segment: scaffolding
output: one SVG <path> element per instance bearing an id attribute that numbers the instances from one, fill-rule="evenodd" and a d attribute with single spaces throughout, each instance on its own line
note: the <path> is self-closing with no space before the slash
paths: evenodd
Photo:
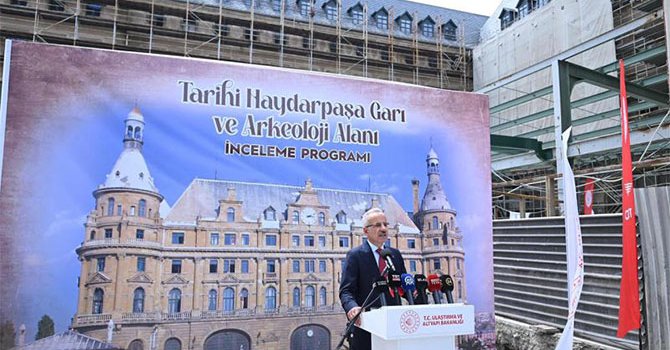
<path id="1" fill-rule="evenodd" d="M 172 1 L 139 0 L 127 1 L 110 0 L 93 3 L 77 0 L 31 0 L 14 3 L 9 0 L 0 0 L 2 38 L 18 38 L 39 42 L 215 59 L 361 76 L 457 90 L 471 90 L 472 75 L 461 64 L 470 50 L 462 38 L 455 44 L 444 43 L 442 38 L 422 38 L 416 27 L 417 13 L 412 16 L 413 28 L 409 36 L 396 30 L 393 19 L 399 5 L 390 6 L 386 29 L 372 21 L 367 2 L 361 2 L 363 14 L 359 26 L 338 0 L 334 18 L 315 20 L 322 10 L 313 1 L 306 14 L 299 2 L 247 0 L 232 2 L 223 0 L 203 1 L 192 0 Z M 436 65 L 433 57 L 440 57 Z"/>

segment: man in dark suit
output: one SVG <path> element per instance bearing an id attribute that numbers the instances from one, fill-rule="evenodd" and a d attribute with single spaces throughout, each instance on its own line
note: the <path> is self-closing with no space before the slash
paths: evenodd
<path id="1" fill-rule="evenodd" d="M 356 316 L 361 310 L 364 301 L 372 289 L 372 284 L 381 277 L 381 271 L 386 263 L 380 260 L 380 253 L 382 249 L 390 249 L 392 260 L 398 274 L 406 273 L 404 261 L 399 251 L 393 248 L 384 246 L 388 236 L 389 224 L 383 211 L 378 208 L 372 208 L 365 213 L 362 218 L 363 224 L 363 231 L 367 237 L 367 241 L 352 250 L 347 254 L 341 283 L 339 291 L 340 300 L 349 320 Z M 371 346 L 370 333 L 355 326 L 353 336 L 350 340 L 351 350 L 370 350 Z M 376 301 L 371 307 L 381 307 L 380 301 Z M 360 326 L 360 318 L 356 324 Z"/>

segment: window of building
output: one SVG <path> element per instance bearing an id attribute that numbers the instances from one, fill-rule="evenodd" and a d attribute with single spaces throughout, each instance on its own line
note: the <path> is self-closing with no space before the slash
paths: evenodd
<path id="1" fill-rule="evenodd" d="M 412 27 L 412 23 L 411 19 L 407 18 L 400 18 L 398 21 L 399 26 L 399 30 L 404 33 L 409 34 L 412 32 L 411 27 Z"/>
<path id="2" fill-rule="evenodd" d="M 11 5 L 26 6 L 27 6 L 27 1 L 25 0 L 11 0 L 10 3 Z"/>
<path id="3" fill-rule="evenodd" d="M 138 240 L 142 240 L 144 239 L 144 235 L 145 231 L 142 229 L 137 229 L 136 232 L 136 239 Z"/>
<path id="4" fill-rule="evenodd" d="M 224 259 L 224 273 L 234 273 L 236 272 L 235 263 L 235 259 Z"/>
<path id="5" fill-rule="evenodd" d="M 451 245 L 454 246 L 455 246 L 455 242 L 454 239 L 451 239 Z"/>
<path id="6" fill-rule="evenodd" d="M 299 0 L 298 3 L 299 11 L 301 15 L 306 16 L 311 14 L 312 8 L 311 0 Z"/>
<path id="7" fill-rule="evenodd" d="M 339 247 L 344 248 L 350 247 L 349 246 L 349 237 L 339 237 Z"/>
<path id="8" fill-rule="evenodd" d="M 131 216 L 135 216 L 136 212 L 136 210 L 135 206 L 131 206 L 130 209 L 129 215 Z"/>
<path id="9" fill-rule="evenodd" d="M 455 259 L 456 261 L 456 266 L 457 270 L 460 270 L 461 268 L 460 259 Z"/>
<path id="10" fill-rule="evenodd" d="M 227 222 L 234 222 L 235 220 L 235 209 L 231 207 L 227 209 L 227 214 L 226 219 L 227 217 Z"/>
<path id="11" fill-rule="evenodd" d="M 315 288 L 312 286 L 307 286 L 305 290 L 305 306 L 309 308 L 313 308 L 315 305 Z"/>
<path id="12" fill-rule="evenodd" d="M 457 39 L 456 35 L 456 31 L 457 27 L 454 22 L 450 20 L 450 21 L 445 24 L 443 28 L 444 34 L 443 32 L 444 38 L 444 39 L 454 41 Z"/>
<path id="13" fill-rule="evenodd" d="M 305 272 L 310 273 L 316 272 L 315 271 L 315 261 L 310 259 L 309 260 L 305 260 Z"/>
<path id="14" fill-rule="evenodd" d="M 325 226 L 325 214 L 323 212 L 319 212 L 318 215 L 318 224 L 321 226 Z M 331 44 L 333 44 L 332 42 Z"/>
<path id="15" fill-rule="evenodd" d="M 249 273 L 249 261 L 245 259 L 241 260 L 241 273 Z"/>
<path id="16" fill-rule="evenodd" d="M 415 239 L 408 239 L 407 241 L 407 245 L 408 249 L 414 249 L 416 248 Z"/>
<path id="17" fill-rule="evenodd" d="M 296 286 L 293 290 L 293 307 L 296 308 L 300 307 L 301 301 L 301 293 L 299 288 L 297 287 Z"/>
<path id="18" fill-rule="evenodd" d="M 228 246 L 235 245 L 236 245 L 236 234 L 234 233 L 225 233 L 224 236 L 224 245 Z"/>
<path id="19" fill-rule="evenodd" d="M 330 1 L 324 4 L 324 9 L 326 16 L 327 20 L 335 20 L 337 17 L 338 12 L 337 7 L 337 3 L 333 0 Z"/>
<path id="20" fill-rule="evenodd" d="M 433 262 L 433 268 L 434 270 L 438 270 L 441 269 L 441 264 L 440 259 L 434 259 Z"/>
<path id="21" fill-rule="evenodd" d="M 104 230 L 104 238 L 107 239 L 111 239 L 113 236 L 113 230 L 109 228 Z"/>
<path id="22" fill-rule="evenodd" d="M 459 300 L 462 299 L 462 282 L 460 281 L 458 281 L 457 288 L 458 295 L 457 297 Z"/>
<path id="23" fill-rule="evenodd" d="M 137 257 L 137 271 L 140 272 L 144 272 L 145 270 L 146 262 L 146 258 L 144 257 Z"/>
<path id="24" fill-rule="evenodd" d="M 134 290 L 133 297 L 133 313 L 143 313 L 144 311 L 144 306 L 145 292 L 143 288 L 139 287 Z"/>
<path id="25" fill-rule="evenodd" d="M 250 238 L 249 234 L 245 233 L 244 232 L 241 236 L 242 240 L 242 245 L 245 246 L 249 246 L 250 242 Z"/>
<path id="26" fill-rule="evenodd" d="M 522 18 L 526 16 L 531 12 L 531 8 L 528 0 L 521 0 L 519 3 L 518 10 L 519 18 Z"/>
<path id="27" fill-rule="evenodd" d="M 168 307 L 168 313 L 177 313 L 181 312 L 181 292 L 179 289 L 175 288 L 169 292 Z"/>
<path id="28" fill-rule="evenodd" d="M 266 221 L 276 221 L 276 211 L 271 206 L 264 211 L 264 217 Z"/>
<path id="29" fill-rule="evenodd" d="M 92 314 L 101 314 L 103 313 L 103 309 L 104 291 L 100 288 L 96 288 L 93 295 L 92 312 Z"/>
<path id="30" fill-rule="evenodd" d="M 142 340 L 140 339 L 134 339 L 129 345 L 127 349 L 128 350 L 144 350 L 144 345 Z"/>
<path id="31" fill-rule="evenodd" d="M 162 14 L 158 14 L 154 13 L 152 19 L 152 25 L 155 27 L 163 27 L 165 22 L 165 16 Z"/>
<path id="32" fill-rule="evenodd" d="M 235 304 L 235 293 L 233 288 L 228 287 L 224 289 L 223 296 L 223 311 L 226 312 L 230 312 L 234 311 L 235 307 L 234 302 Z"/>
<path id="33" fill-rule="evenodd" d="M 275 310 L 276 308 L 276 289 L 273 287 L 269 287 L 266 289 L 265 298 L 265 309 L 268 310 Z"/>
<path id="34" fill-rule="evenodd" d="M 437 68 L 438 65 L 437 61 L 438 62 L 436 57 L 428 57 L 428 66 L 431 68 Z"/>
<path id="35" fill-rule="evenodd" d="M 417 265 L 416 260 L 411 260 L 410 259 L 409 264 L 410 269 L 409 267 L 410 272 L 417 272 Z"/>
<path id="36" fill-rule="evenodd" d="M 244 36 L 245 40 L 250 40 L 252 36 L 252 30 L 248 28 L 247 27 L 244 31 Z M 257 30 L 253 30 L 253 42 L 258 41 L 259 31 Z M 268 220 L 270 219 L 265 219 Z"/>
<path id="37" fill-rule="evenodd" d="M 123 205 L 119 204 L 117 206 L 117 211 L 116 215 L 118 216 L 122 216 L 123 214 L 122 206 Z"/>
<path id="38" fill-rule="evenodd" d="M 421 31 L 423 36 L 430 38 L 434 37 L 434 23 L 433 23 L 429 21 L 423 21 L 421 25 Z"/>
<path id="39" fill-rule="evenodd" d="M 326 306 L 327 302 L 327 291 L 325 287 L 321 287 L 319 293 L 319 305 L 322 306 Z"/>
<path id="40" fill-rule="evenodd" d="M 245 288 L 243 288 L 240 293 L 240 307 L 243 309 L 247 309 L 248 307 L 248 290 Z"/>
<path id="41" fill-rule="evenodd" d="M 358 44 L 355 48 L 355 52 L 356 56 L 361 57 L 365 56 L 364 55 L 364 50 L 363 46 L 359 45 Z M 340 223 L 339 221 L 338 223 Z"/>
<path id="42" fill-rule="evenodd" d="M 90 232 L 89 239 L 90 240 L 95 240 L 96 233 L 95 230 L 93 230 Z"/>
<path id="43" fill-rule="evenodd" d="M 303 37 L 302 42 L 302 47 L 308 49 L 314 49 L 315 45 L 314 44 L 314 40 L 308 37 Z"/>
<path id="44" fill-rule="evenodd" d="M 267 272 L 270 273 L 275 273 L 276 271 L 276 269 L 275 260 L 267 260 Z"/>
<path id="45" fill-rule="evenodd" d="M 218 34 L 221 36 L 225 37 L 229 36 L 230 32 L 230 26 L 226 24 L 221 24 L 218 28 L 217 34 Z"/>
<path id="46" fill-rule="evenodd" d="M 113 197 L 109 197 L 111 198 L 108 198 L 108 210 L 107 215 L 109 216 L 113 216 L 114 214 L 115 204 L 115 200 Z"/>
<path id="47" fill-rule="evenodd" d="M 176 274 L 177 274 L 181 273 L 182 269 L 182 263 L 181 259 L 173 259 L 171 262 L 171 273 Z"/>
<path id="48" fill-rule="evenodd" d="M 187 18 L 189 19 L 182 19 L 182 30 L 189 32 L 196 32 L 197 30 L 197 23 L 196 19 L 192 18 Z"/>
<path id="49" fill-rule="evenodd" d="M 211 311 L 215 311 L 217 308 L 218 294 L 216 290 L 215 289 L 211 289 L 208 294 L 208 310 Z"/>
<path id="50" fill-rule="evenodd" d="M 181 341 L 178 339 L 173 337 L 166 340 L 164 350 L 182 350 Z"/>
<path id="51" fill-rule="evenodd" d="M 286 35 L 281 33 L 274 33 L 273 37 L 275 45 L 280 45 L 286 46 L 288 43 L 288 39 Z M 282 38 L 282 34 L 283 36 L 283 41 Z"/>
<path id="52" fill-rule="evenodd" d="M 344 271 L 346 266 L 346 263 L 344 259 L 342 260 L 340 260 L 341 267 L 341 271 Z"/>
<path id="53" fill-rule="evenodd" d="M 410 65 L 414 65 L 414 56 L 412 55 L 406 55 L 405 58 L 405 63 Z"/>
<path id="54" fill-rule="evenodd" d="M 314 236 L 308 235 L 307 234 L 304 238 L 305 246 L 308 247 L 313 247 L 314 245 Z"/>
<path id="55" fill-rule="evenodd" d="M 347 220 L 347 216 L 345 212 L 344 211 L 340 211 L 336 216 L 336 220 L 338 224 L 346 224 Z"/>
<path id="56" fill-rule="evenodd" d="M 182 232 L 173 232 L 172 235 L 172 244 L 184 244 L 184 235 L 186 235 Z"/>
<path id="57" fill-rule="evenodd" d="M 97 264 L 96 271 L 100 272 L 104 272 L 105 268 L 105 261 L 106 261 L 105 257 L 101 257 L 97 258 Z"/>
<path id="58" fill-rule="evenodd" d="M 432 240 L 433 246 L 439 246 L 439 239 L 437 238 L 433 238 Z"/>
<path id="59" fill-rule="evenodd" d="M 217 273 L 218 271 L 218 260 L 216 259 L 210 259 L 209 262 L 209 273 Z"/>
<path id="60" fill-rule="evenodd" d="M 388 28 L 388 17 L 387 13 L 381 11 L 376 13 L 375 18 L 376 23 L 376 27 L 383 30 L 387 30 Z"/>
<path id="61" fill-rule="evenodd" d="M 273 234 L 267 234 L 266 237 L 266 246 L 276 246 L 277 244 L 277 236 Z"/>
<path id="62" fill-rule="evenodd" d="M 326 244 L 326 237 L 324 236 L 319 236 L 318 239 L 319 244 L 318 242 L 320 248 L 325 248 Z"/>
<path id="63" fill-rule="evenodd" d="M 439 228 L 439 224 L 437 216 L 433 216 L 432 219 L 432 227 L 433 229 L 437 229 Z"/>
<path id="64" fill-rule="evenodd" d="M 326 271 L 326 266 L 327 268 L 326 261 L 324 260 L 319 260 L 319 272 L 321 273 L 325 273 Z"/>
<path id="65" fill-rule="evenodd" d="M 102 5 L 93 3 L 91 4 L 86 4 L 85 13 L 87 16 L 96 17 L 100 17 L 101 12 L 102 8 Z"/>
<path id="66" fill-rule="evenodd" d="M 138 216 L 143 217 L 147 216 L 146 215 L 146 200 L 142 199 L 138 201 Z"/>
<path id="67" fill-rule="evenodd" d="M 220 239 L 219 233 L 211 233 L 210 236 L 210 245 L 214 246 L 218 246 L 219 244 L 219 237 Z"/>
<path id="68" fill-rule="evenodd" d="M 379 51 L 380 55 L 380 59 L 384 61 L 388 61 L 389 59 L 389 52 L 385 49 L 383 49 Z"/>
<path id="69" fill-rule="evenodd" d="M 296 259 L 294 259 L 292 265 L 292 271 L 295 273 L 299 273 L 300 271 L 300 261 Z"/>
<path id="70" fill-rule="evenodd" d="M 393 246 L 391 244 L 391 240 L 390 238 L 386 240 L 385 243 L 385 247 L 389 247 Z"/>
<path id="71" fill-rule="evenodd" d="M 354 24 L 362 24 L 364 21 L 364 17 L 363 10 L 361 6 L 357 6 L 349 10 L 350 15 Z"/>
<path id="72" fill-rule="evenodd" d="M 298 247 L 300 243 L 300 237 L 298 235 L 294 235 L 290 238 L 292 238 L 292 246 L 294 247 Z"/>
<path id="73" fill-rule="evenodd" d="M 291 223 L 294 224 L 298 224 L 300 216 L 298 211 L 296 210 L 295 209 L 292 213 L 292 218 Z M 307 39 L 308 38 L 303 38 L 303 47 L 305 47 L 305 39 Z"/>

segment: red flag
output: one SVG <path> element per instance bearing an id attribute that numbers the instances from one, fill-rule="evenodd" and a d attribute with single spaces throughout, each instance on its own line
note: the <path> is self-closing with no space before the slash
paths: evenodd
<path id="1" fill-rule="evenodd" d="M 631 330 L 640 329 L 640 311 L 636 236 L 634 195 L 631 157 L 630 148 L 630 138 L 628 120 L 627 96 L 626 92 L 624 64 L 620 59 L 620 96 L 622 139 L 622 196 L 623 244 L 622 274 L 620 288 L 619 313 L 619 323 L 616 337 L 623 337 Z"/>
<path id="2" fill-rule="evenodd" d="M 594 183 L 593 179 L 587 177 L 584 189 L 584 215 L 593 215 L 593 203 L 594 187 Z"/>

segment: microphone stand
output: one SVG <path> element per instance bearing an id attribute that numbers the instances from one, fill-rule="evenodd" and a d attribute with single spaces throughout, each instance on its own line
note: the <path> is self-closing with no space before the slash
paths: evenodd
<path id="1" fill-rule="evenodd" d="M 379 292 L 376 298 L 370 300 L 377 289 L 376 283 L 375 281 L 375 285 L 370 292 L 366 297 L 359 311 L 348 323 L 343 336 L 335 349 L 338 350 L 343 346 L 344 342 L 350 335 L 353 331 L 355 323 L 366 308 L 373 304 L 381 297 L 385 297 L 383 292 Z M 382 277 L 391 270 L 388 265 L 387 265 L 382 273 L 381 272 Z"/>

